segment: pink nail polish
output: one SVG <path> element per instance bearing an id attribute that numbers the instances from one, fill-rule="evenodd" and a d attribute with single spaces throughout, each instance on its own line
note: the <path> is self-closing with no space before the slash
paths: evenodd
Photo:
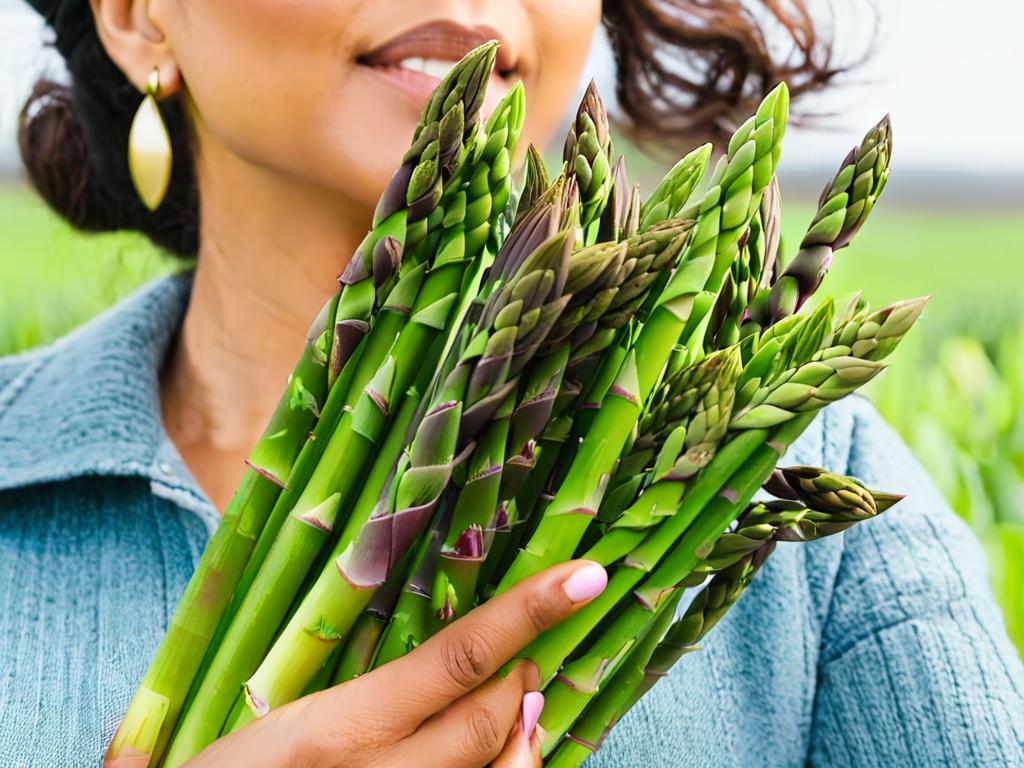
<path id="1" fill-rule="evenodd" d="M 603 567 L 596 563 L 591 563 L 575 571 L 563 584 L 563 590 L 567 597 L 574 603 L 586 601 L 599 595 L 606 587 L 608 579 L 607 573 Z"/>
<path id="2" fill-rule="evenodd" d="M 545 701 L 542 693 L 538 692 L 531 692 L 524 695 L 522 706 L 522 723 L 523 731 L 527 738 L 532 738 L 543 710 Z"/>

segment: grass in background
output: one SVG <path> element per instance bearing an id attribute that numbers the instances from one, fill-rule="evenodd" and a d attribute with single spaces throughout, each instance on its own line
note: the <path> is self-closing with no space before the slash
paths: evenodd
<path id="1" fill-rule="evenodd" d="M 74 231 L 56 216 L 36 197 L 20 186 L 0 185 L 0 356 L 20 351 L 55 339 L 126 295 L 147 280 L 180 267 L 181 263 L 158 252 L 141 236 L 134 234 L 107 234 L 84 236 Z"/>
<path id="2" fill-rule="evenodd" d="M 925 350 L 916 345 L 916 358 L 904 354 L 899 366 L 881 378 L 871 395 L 881 411 L 902 435 L 930 473 L 954 510 L 969 523 L 987 550 L 994 590 L 1002 606 L 1011 637 L 1024 653 L 1024 325 L 1019 324 L 987 339 L 958 334 L 941 340 L 936 347 Z M 909 362 L 906 373 L 896 374 Z"/>
<path id="3" fill-rule="evenodd" d="M 973 526 L 989 553 L 995 589 L 1018 647 L 1024 650 L 1024 315 L 1019 304 L 1024 288 L 1024 262 L 1018 258 L 1024 238 L 1024 220 L 1018 214 L 967 210 L 917 210 L 890 205 L 884 200 L 853 246 L 840 252 L 825 286 L 829 295 L 841 296 L 860 288 L 875 307 L 906 296 L 930 295 L 934 297 L 922 321 L 900 351 L 898 363 L 868 390 L 885 417 L 900 431 L 935 479 L 955 510 Z M 159 253 L 140 236 L 128 234 L 83 236 L 73 232 L 22 187 L 0 187 L 0 356 L 53 340 L 155 276 L 183 267 L 182 263 Z M 787 200 L 784 233 L 787 256 L 793 252 L 813 214 L 813 204 Z"/>

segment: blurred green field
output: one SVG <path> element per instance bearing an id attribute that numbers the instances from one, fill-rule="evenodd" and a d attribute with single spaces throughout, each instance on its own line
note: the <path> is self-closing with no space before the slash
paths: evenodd
<path id="1" fill-rule="evenodd" d="M 919 344 L 928 348 L 940 339 L 959 332 L 990 338 L 1022 318 L 1020 296 L 1024 288 L 1024 218 L 1006 213 L 911 210 L 884 205 L 884 200 L 853 247 L 838 257 L 826 284 L 826 293 L 839 296 L 859 288 L 875 306 L 910 296 L 933 295 L 925 321 L 915 333 Z M 0 354 L 8 354 L 55 338 L 152 277 L 187 266 L 156 251 L 142 237 L 132 234 L 80 235 L 62 222 L 22 186 L 0 184 Z M 786 200 L 784 238 L 789 244 L 797 243 L 814 209 L 809 202 Z"/>
<path id="2" fill-rule="evenodd" d="M 0 185 L 0 355 L 27 349 L 58 337 L 155 276 L 183 266 L 180 262 L 159 253 L 142 237 L 130 234 L 80 235 L 53 215 L 40 200 L 20 186 Z"/>
<path id="3" fill-rule="evenodd" d="M 922 323 L 896 356 L 896 364 L 868 390 L 885 416 L 903 434 L 959 514 L 969 521 L 989 551 L 994 585 L 1018 648 L 1024 649 L 1024 315 L 1020 299 L 1024 289 L 1024 217 L 1011 211 L 916 209 L 882 203 L 853 247 L 839 255 L 826 285 L 828 295 L 842 296 L 860 288 L 874 306 L 917 295 L 934 296 Z M 157 252 L 137 235 L 83 236 L 73 232 L 22 187 L 0 185 L 0 355 L 14 352 L 54 339 L 154 276 L 188 266 Z M 813 213 L 813 201 L 785 200 L 784 242 L 789 256 Z"/>

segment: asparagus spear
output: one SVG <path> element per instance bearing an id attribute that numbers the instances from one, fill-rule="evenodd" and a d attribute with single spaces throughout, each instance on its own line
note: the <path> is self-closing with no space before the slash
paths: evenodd
<path id="1" fill-rule="evenodd" d="M 600 221 L 612 187 L 613 179 L 611 155 L 611 137 L 606 108 L 597 91 L 595 83 L 591 81 L 586 90 L 565 142 L 563 157 L 571 175 L 575 178 L 579 189 L 581 206 L 580 225 L 584 233 L 584 244 L 593 244 L 596 228 L 591 235 L 592 225 Z"/>
<path id="2" fill-rule="evenodd" d="M 521 551 L 499 586 L 499 592 L 548 566 L 571 557 L 593 516 L 604 485 L 675 343 L 690 345 L 697 339 L 697 348 L 687 347 L 694 360 L 699 356 L 710 312 L 725 275 L 736 254 L 740 238 L 760 205 L 761 195 L 775 173 L 788 107 L 788 91 L 782 84 L 767 97 L 756 114 L 735 135 L 700 204 L 691 208 L 698 225 L 683 254 L 679 266 L 627 353 L 608 397 L 604 399 L 567 475 L 526 548 Z"/>
<path id="3" fill-rule="evenodd" d="M 708 331 L 706 345 L 713 348 L 729 346 L 739 340 L 744 322 L 748 320 L 750 303 L 756 299 L 762 284 L 770 285 L 776 270 L 780 240 L 780 191 L 777 177 L 774 177 L 763 197 L 760 209 L 751 222 L 751 226 L 744 238 L 739 257 L 732 265 L 716 304 Z M 748 334 L 752 327 L 748 321 Z"/>
<path id="4" fill-rule="evenodd" d="M 405 579 L 406 568 L 399 565 L 393 572 L 384 586 L 378 589 L 357 621 L 346 640 L 331 682 L 335 685 L 348 681 L 364 673 L 373 666 L 379 644 L 391 618 Z"/>
<path id="5" fill-rule="evenodd" d="M 217 654 L 208 659 L 200 687 L 193 693 L 187 713 L 175 738 L 172 765 L 185 761 L 217 737 L 240 687 L 264 652 L 315 557 L 315 551 L 302 550 L 306 557 L 279 554 L 291 551 L 291 532 L 270 523 L 246 568 L 233 602 L 226 613 Z M 522 125 L 522 91 L 517 87 L 504 98 L 487 124 L 486 132 L 474 134 L 476 152 L 459 168 L 466 181 L 453 183 L 444 191 L 444 220 L 437 223 L 439 253 L 431 260 L 436 271 L 454 263 L 456 271 L 482 253 L 492 225 L 492 200 L 508 199 L 509 168 L 508 151 L 515 142 Z M 371 349 L 356 361 L 351 383 L 356 387 L 369 378 L 369 368 L 381 357 L 410 312 L 418 303 L 427 305 L 408 319 L 412 327 L 444 325 L 433 301 L 438 281 L 423 280 L 422 269 L 411 269 L 391 292 L 381 321 L 376 324 L 368 340 Z M 285 526 L 314 514 L 325 505 L 330 505 L 336 514 L 342 494 L 314 481 L 328 473 L 313 471 L 312 489 L 308 485 L 295 501 L 295 494 L 283 494 L 272 515 L 287 518 Z M 330 449 L 332 442 L 336 445 L 353 423 L 351 415 L 345 412 L 333 434 L 319 435 Z M 307 463 L 317 459 L 321 451 L 311 449 L 301 458 Z M 321 487 L 323 501 L 306 501 Z M 460 101 L 445 114 L 461 115 Z M 364 284 L 367 279 L 349 269 L 346 274 L 359 276 Z"/>
<path id="6" fill-rule="evenodd" d="M 641 207 L 638 186 L 634 187 L 620 225 L 619 239 L 630 238 L 638 232 L 646 232 L 664 222 L 684 220 L 679 218 L 677 209 L 690 200 L 696 186 L 705 173 L 711 152 L 711 145 L 705 145 L 682 158 L 663 180 L 650 200 Z M 612 385 L 625 360 L 631 336 L 622 332 L 603 357 L 597 359 L 591 354 L 588 368 L 596 368 L 592 372 L 587 370 L 584 377 L 590 380 L 583 393 L 585 408 L 597 410 Z M 672 274 L 671 263 L 662 264 L 657 275 L 647 288 L 646 298 L 634 308 L 637 318 L 646 319 L 653 310 Z M 583 438 L 593 422 L 593 415 L 584 414 L 576 421 L 574 437 Z M 616 196 L 620 193 L 613 189 Z"/>
<path id="7" fill-rule="evenodd" d="M 519 373 L 565 305 L 566 265 L 572 242 L 568 229 L 538 247 L 493 294 L 484 308 L 478 331 L 468 340 L 443 385 L 437 388 L 410 444 L 407 454 L 379 487 L 367 481 L 348 526 L 334 550 L 339 553 L 319 577 L 245 688 L 246 707 L 231 727 L 235 728 L 296 697 L 333 649 L 345 636 L 375 591 L 387 579 L 395 565 L 424 527 L 448 484 L 461 449 L 477 436 L 517 383 Z M 515 266 L 509 259 L 504 266 Z"/>
<path id="8" fill-rule="evenodd" d="M 519 210 L 529 210 L 551 185 L 542 155 L 535 145 L 531 143 L 528 147 L 527 152 L 524 187 L 519 199 Z"/>
<path id="9" fill-rule="evenodd" d="M 590 755 L 598 750 L 609 733 L 619 720 L 660 677 L 684 654 L 697 648 L 696 644 L 737 600 L 775 544 L 769 540 L 752 554 L 741 559 L 734 565 L 720 572 L 697 596 L 688 608 L 683 618 L 668 627 L 674 616 L 674 609 L 682 595 L 681 589 L 660 609 L 643 635 L 620 668 L 601 689 L 560 743 L 547 734 L 543 751 L 551 756 L 544 761 L 547 768 L 579 768 Z M 546 701 L 546 710 L 560 706 L 558 699 L 552 702 Z"/>
<path id="10" fill-rule="evenodd" d="M 648 289 L 664 264 L 670 261 L 677 250 L 679 237 L 690 230 L 689 222 L 668 222 L 642 235 L 636 235 L 619 245 L 609 244 L 594 246 L 579 253 L 577 259 L 581 261 L 584 254 L 599 256 L 599 263 L 608 262 L 609 268 L 601 281 L 594 281 L 587 292 L 574 292 L 573 300 L 549 334 L 545 349 L 532 366 L 531 379 L 512 418 L 512 430 L 498 497 L 500 503 L 515 495 L 534 466 L 535 440 L 551 417 L 567 361 L 600 353 L 617 329 L 625 325 L 629 317 L 644 300 Z M 462 606 L 469 606 L 469 599 L 476 587 L 480 563 L 475 557 L 468 568 L 453 557 L 443 561 L 438 586 L 441 590 L 451 590 Z M 486 520 L 478 517 L 467 519 L 465 525 L 455 525 L 449 539 L 469 531 L 471 526 L 481 527 Z M 470 572 L 456 579 L 444 579 L 446 567 L 457 567 Z M 574 394 L 560 402 L 561 409 L 568 407 Z M 451 617 L 461 615 L 464 609 L 451 611 Z M 492 503 L 483 514 L 489 515 Z M 577 386 L 572 391 L 577 394 L 581 388 Z"/>
<path id="11" fill-rule="evenodd" d="M 639 187 L 630 187 L 626 171 L 625 158 L 620 155 L 613 168 L 610 189 L 601 217 L 596 239 L 597 242 L 610 242 L 627 238 L 639 230 L 639 222 L 630 228 L 629 217 L 633 212 L 631 208 L 633 190 L 639 195 Z M 639 202 L 634 213 L 639 216 Z"/>
<path id="12" fill-rule="evenodd" d="M 279 405 L 249 460 L 250 466 L 177 607 L 169 629 L 108 750 L 107 759 L 114 759 L 126 748 L 160 759 L 192 682 L 258 536 L 316 417 L 326 406 L 323 400 L 353 345 L 337 336 L 331 344 L 326 332 L 354 318 L 365 322 L 394 279 L 398 254 L 407 227 L 429 213 L 442 182 L 442 174 L 450 171 L 460 150 L 464 126 L 471 123 L 482 102 L 482 91 L 495 58 L 493 42 L 469 54 L 442 83 L 421 117 L 414 142 L 400 171 L 382 196 L 372 230 L 358 250 L 343 289 L 310 330 L 312 339 L 299 361 Z"/>
<path id="13" fill-rule="evenodd" d="M 588 652 L 563 673 L 579 687 L 594 689 L 613 672 L 624 646 L 642 631 L 659 607 L 689 575 L 725 529 L 769 475 L 787 446 L 805 429 L 823 403 L 817 402 L 813 411 L 790 410 L 788 419 L 774 429 L 738 427 L 739 433 L 727 442 L 687 491 L 674 515 L 665 518 L 633 549 L 613 575 L 607 588 L 593 603 L 534 642 L 522 655 L 536 661 L 544 679 L 550 679 L 569 655 L 631 590 L 635 599 L 627 605 Z M 843 362 L 852 358 L 830 354 L 850 351 L 840 343 L 810 357 L 825 359 L 849 374 L 843 385 L 825 386 L 819 392 L 808 382 L 791 388 L 837 399 L 874 375 L 880 368 L 873 355 L 879 348 L 865 348 L 868 359 L 853 367 Z M 568 727 L 588 697 L 574 689 L 562 695 L 576 698 L 576 709 L 568 705 L 563 713 L 562 730 Z M 583 556 L 607 561 L 609 545 L 603 540 Z M 796 373 L 778 376 L 780 389 L 800 378 Z M 799 325 L 791 330 L 791 335 L 805 340 L 807 330 Z M 815 360 L 797 363 L 793 372 L 820 364 Z M 804 318 L 804 326 L 814 326 L 815 314 Z M 905 334 L 916 315 L 901 327 Z M 881 330 L 878 324 L 865 322 L 865 326 Z M 609 557 L 619 557 L 623 552 L 617 548 Z M 651 574 L 642 586 L 636 587 L 646 574 Z M 860 376 L 859 382 L 849 376 Z"/>
<path id="14" fill-rule="evenodd" d="M 462 586 L 462 612 L 471 604 L 476 562 L 480 557 L 483 536 L 491 537 L 501 513 L 494 513 L 509 423 L 508 412 L 504 407 L 496 413 L 474 452 L 469 470 L 464 472 L 468 481 L 458 494 L 454 512 L 455 526 L 445 522 L 440 529 L 441 538 L 447 530 L 443 559 L 441 547 L 425 542 L 414 561 L 413 574 L 401 595 L 392 620 L 373 658 L 374 663 L 384 663 L 419 643 L 438 626 L 428 615 L 431 588 L 439 558 L 446 567 L 442 578 L 453 577 L 451 590 L 441 587 L 434 610 L 446 618 L 453 616 L 458 602 L 454 588 L 455 583 Z M 508 272 L 517 268 L 534 243 L 560 222 L 571 229 L 575 226 L 572 217 L 576 205 L 573 186 L 562 177 L 558 180 L 517 224 L 491 269 Z M 601 289 L 604 284 L 597 275 L 606 273 L 605 281 L 613 279 L 616 254 L 596 249 L 574 254 L 570 261 L 566 285 L 567 309 L 587 301 L 586 296 Z M 527 384 L 524 404 L 512 416 L 513 425 L 544 423 L 543 397 L 535 398 L 529 394 L 538 381 Z M 548 360 L 527 373 L 528 380 L 539 373 L 559 377 L 562 365 Z M 566 319 L 559 315 L 547 336 L 565 336 Z M 350 668 L 360 671 L 361 660 Z M 519 436 L 522 431 L 517 425 L 513 431 Z M 518 353 L 525 361 L 530 354 Z M 491 285 L 501 285 L 500 279 Z"/>
<path id="15" fill-rule="evenodd" d="M 835 252 L 847 246 L 863 225 L 888 182 L 892 148 L 891 120 L 887 116 L 868 132 L 859 146 L 851 150 L 830 182 L 823 190 L 816 215 L 802 242 L 799 252 L 767 293 L 763 294 L 752 309 L 752 319 L 764 325 L 796 312 L 820 284 L 831 265 Z"/>
<path id="16" fill-rule="evenodd" d="M 592 379 L 594 370 L 610 348 L 614 351 L 616 340 L 626 333 L 631 319 L 646 300 L 664 269 L 674 261 L 692 230 L 692 221 L 677 220 L 664 222 L 641 234 L 635 234 L 625 241 L 626 257 L 603 297 L 607 304 L 601 316 L 579 327 L 560 344 L 570 344 L 569 362 L 550 412 L 558 417 L 547 425 L 539 450 L 532 442 L 520 448 L 521 443 L 510 448 L 512 475 L 506 474 L 504 499 L 517 495 L 516 501 L 509 509 L 509 523 L 518 523 L 517 531 L 505 530 L 497 532 L 497 552 L 488 556 L 485 583 L 489 583 L 495 569 L 503 569 L 505 564 L 498 564 L 502 551 L 524 534 L 528 518 L 543 484 L 551 473 L 556 457 L 570 455 L 561 449 L 568 435 L 560 430 L 587 405 L 582 398 L 586 388 L 585 382 Z M 590 317 L 591 308 L 571 320 L 578 322 Z M 525 478 L 519 473 L 528 469 L 529 473 Z M 531 487 L 519 493 L 526 483 Z M 536 464 L 538 451 L 541 464 Z"/>
<path id="17" fill-rule="evenodd" d="M 705 144 L 682 158 L 665 175 L 653 193 L 639 210 L 639 230 L 644 231 L 661 221 L 677 217 L 691 201 L 691 197 L 702 177 L 713 149 L 712 144 Z"/>
<path id="18" fill-rule="evenodd" d="M 340 416 L 328 424 L 318 424 L 295 466 L 295 488 L 282 494 L 242 578 L 234 600 L 225 617 L 229 622 L 237 610 L 276 536 L 275 518 L 282 519 L 295 507 L 309 508 L 336 489 L 343 493 L 343 511 L 349 510 L 348 478 L 357 474 L 352 464 L 363 459 L 380 432 L 365 428 L 360 432 L 350 413 L 383 367 L 392 390 L 379 394 L 394 406 L 402 399 L 404 387 L 414 373 L 406 366 L 395 375 L 386 364 L 393 344 L 428 352 L 422 366 L 429 369 L 435 364 L 441 349 L 432 341 L 454 324 L 464 309 L 454 309 L 461 297 L 472 295 L 471 285 L 500 241 L 500 225 L 511 192 L 510 159 L 522 128 L 524 106 L 522 88 L 517 85 L 501 100 L 483 130 L 474 132 L 463 163 L 458 166 L 429 222 L 425 238 L 408 260 L 408 268 L 384 306 L 360 356 L 344 369 L 348 379 L 337 403 Z M 350 475 L 337 475 L 341 465 L 353 470 Z M 334 387 L 328 405 L 335 399 L 339 386 Z M 428 267 L 432 273 L 424 280 Z"/>
<path id="19" fill-rule="evenodd" d="M 396 407 L 420 366 L 432 367 L 431 360 L 422 358 L 422 351 L 430 349 L 435 340 L 451 327 L 463 282 L 473 262 L 481 257 L 483 238 L 476 238 L 477 252 L 466 251 L 467 241 L 462 237 L 468 222 L 475 230 L 486 223 L 491 201 L 490 184 L 473 185 L 481 175 L 475 172 L 466 193 L 475 197 L 465 208 L 466 214 L 479 209 L 479 213 L 458 219 L 457 236 L 445 238 L 445 248 L 438 253 L 416 296 L 407 321 L 396 338 L 377 338 L 373 331 L 367 341 L 367 349 L 359 359 L 350 389 L 349 407 L 356 408 L 368 388 L 387 400 L 392 408 Z M 358 475 L 358 469 L 368 457 L 387 420 L 367 422 L 358 428 L 347 411 L 327 441 L 322 456 L 294 506 L 302 512 L 319 505 L 325 497 L 336 491 L 346 500 Z M 480 168 L 495 157 L 486 155 L 490 150 L 507 159 L 510 146 L 514 147 L 522 122 L 522 90 L 516 87 L 506 96 L 489 123 L 488 136 L 505 136 L 505 143 L 488 141 Z M 510 170 L 506 161 L 503 173 L 495 174 L 499 185 L 503 186 Z M 481 210 L 476 204 L 477 199 L 485 204 Z"/>
<path id="20" fill-rule="evenodd" d="M 777 470 L 766 489 L 785 498 L 798 497 L 786 478 L 791 478 L 806 490 L 807 507 L 793 501 L 752 504 L 740 517 L 735 530 L 723 535 L 695 575 L 699 584 L 709 573 L 714 577 L 692 601 L 682 617 L 664 630 L 682 593 L 679 589 L 659 612 L 651 629 L 623 666 L 602 689 L 545 765 L 552 766 L 579 766 L 589 753 L 597 750 L 613 725 L 686 654 L 699 649 L 698 644 L 737 601 L 779 541 L 810 541 L 837 533 L 887 510 L 903 497 L 866 489 L 858 481 L 811 467 L 796 467 Z M 659 642 L 650 638 L 663 636 Z"/>
<path id="21" fill-rule="evenodd" d="M 847 351 L 841 344 L 815 355 L 836 372 L 820 387 L 816 387 L 819 359 L 798 365 L 793 375 L 779 376 L 778 390 L 787 394 L 788 419 L 771 432 L 762 427 L 742 427 L 745 414 L 738 412 L 731 423 L 743 431 L 722 449 L 685 496 L 677 512 L 655 528 L 644 541 L 629 554 L 599 598 L 563 624 L 538 639 L 523 653 L 538 663 L 544 677 L 554 674 L 571 651 L 630 590 L 635 600 L 626 606 L 589 651 L 564 671 L 559 679 L 572 680 L 572 687 L 555 682 L 551 689 L 572 702 L 562 707 L 559 724 L 563 734 L 589 698 L 586 691 L 596 689 L 611 674 L 620 660 L 621 649 L 641 632 L 657 610 L 691 574 L 722 533 L 771 474 L 776 461 L 828 400 L 841 398 L 881 370 L 871 348 L 865 361 L 843 355 L 829 357 L 831 350 Z M 801 390 L 814 394 L 802 399 L 797 393 Z M 903 326 L 904 334 L 914 320 Z M 804 376 L 800 371 L 810 371 L 814 375 Z M 651 574 L 637 587 L 646 572 Z M 782 406 L 772 416 L 781 416 Z M 723 483 L 725 473 L 733 476 Z"/>
<path id="22" fill-rule="evenodd" d="M 570 257 L 566 285 L 567 304 L 547 334 L 544 347 L 524 370 L 525 386 L 517 398 L 509 398 L 493 419 L 479 442 L 452 503 L 455 509 L 442 546 L 433 552 L 424 541 L 412 579 L 406 585 L 378 653 L 377 663 L 386 663 L 422 642 L 444 623 L 464 614 L 473 606 L 478 574 L 487 550 L 487 540 L 504 523 L 495 521 L 495 511 L 518 482 L 517 475 L 528 471 L 528 447 L 546 423 L 573 344 L 586 340 L 589 336 L 573 336 L 581 321 L 591 319 L 595 322 L 607 310 L 621 283 L 621 266 L 629 249 L 626 244 L 604 244 L 579 250 Z"/>
<path id="23" fill-rule="evenodd" d="M 694 366 L 682 369 L 667 379 L 653 398 L 650 410 L 641 424 L 639 437 L 619 468 L 619 484 L 609 495 L 599 517 L 609 521 L 609 528 L 588 552 L 588 556 L 608 565 L 624 556 L 643 541 L 648 531 L 666 517 L 674 515 L 685 494 L 687 482 L 712 460 L 729 427 L 739 369 L 739 352 L 734 348 L 715 353 Z"/>
<path id="24" fill-rule="evenodd" d="M 568 734 L 558 747 L 544 762 L 545 768 L 578 768 L 594 752 L 600 747 L 604 737 L 617 720 L 620 700 L 613 692 L 627 692 L 636 689 L 643 682 L 646 669 L 652 654 L 673 620 L 676 608 L 682 596 L 681 590 L 661 609 L 651 625 L 630 651 L 625 663 Z"/>
<path id="25" fill-rule="evenodd" d="M 764 489 L 781 499 L 796 502 L 806 507 L 804 514 L 776 534 L 780 541 L 809 541 L 842 532 L 857 523 L 871 518 L 888 509 L 904 497 L 898 495 L 869 490 L 858 480 L 837 475 L 815 467 L 796 466 L 776 469 Z"/>

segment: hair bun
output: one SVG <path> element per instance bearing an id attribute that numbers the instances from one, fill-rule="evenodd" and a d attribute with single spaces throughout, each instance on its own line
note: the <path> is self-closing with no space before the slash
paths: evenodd
<path id="1" fill-rule="evenodd" d="M 117 220 L 116 209 L 96 180 L 91 167 L 84 129 L 75 111 L 70 87 L 50 80 L 39 80 L 19 114 L 18 141 L 21 158 L 29 180 L 51 208 L 77 228 L 88 231 L 99 231 L 117 228 L 124 223 Z"/>

